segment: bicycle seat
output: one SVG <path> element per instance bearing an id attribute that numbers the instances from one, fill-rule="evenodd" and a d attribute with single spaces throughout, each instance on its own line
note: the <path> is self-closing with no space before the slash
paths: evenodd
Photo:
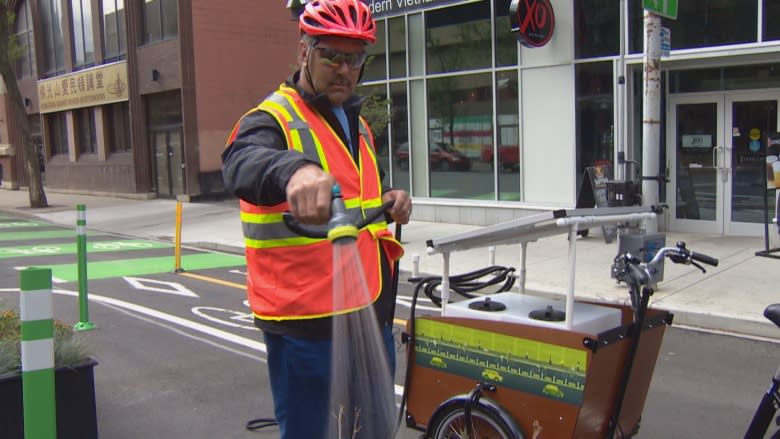
<path id="1" fill-rule="evenodd" d="M 774 323 L 780 328 L 780 304 L 772 304 L 767 307 L 764 312 L 764 316 Z"/>

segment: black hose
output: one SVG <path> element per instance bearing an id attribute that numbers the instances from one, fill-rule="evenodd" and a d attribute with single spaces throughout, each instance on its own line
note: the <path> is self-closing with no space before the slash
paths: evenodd
<path id="1" fill-rule="evenodd" d="M 290 212 L 285 212 L 281 215 L 285 223 L 290 230 L 298 234 L 309 238 L 320 239 L 326 239 L 329 232 L 313 228 L 309 226 L 303 225 L 294 218 Z M 387 211 L 395 203 L 394 199 L 386 202 L 378 209 L 355 225 L 358 230 L 363 228 L 372 223 Z"/>

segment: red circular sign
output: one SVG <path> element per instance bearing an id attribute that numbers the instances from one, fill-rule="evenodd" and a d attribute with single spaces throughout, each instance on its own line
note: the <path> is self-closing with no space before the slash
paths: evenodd
<path id="1" fill-rule="evenodd" d="M 549 0 L 512 0 L 510 7 L 510 15 L 511 31 L 517 33 L 517 38 L 521 44 L 527 47 L 541 47 L 548 43 L 552 36 L 554 31 L 555 23 L 554 12 Z"/>

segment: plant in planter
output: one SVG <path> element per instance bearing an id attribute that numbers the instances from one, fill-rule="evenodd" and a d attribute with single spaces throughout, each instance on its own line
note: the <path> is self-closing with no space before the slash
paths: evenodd
<path id="1" fill-rule="evenodd" d="M 97 438 L 97 428 L 94 383 L 92 368 L 97 364 L 91 356 L 91 349 L 87 342 L 69 326 L 59 321 L 54 321 L 54 332 L 55 395 L 57 412 L 57 438 Z M 15 310 L 4 307 L 0 301 L 0 437 L 12 439 L 23 438 L 23 419 L 21 357 L 21 324 L 19 315 Z"/>

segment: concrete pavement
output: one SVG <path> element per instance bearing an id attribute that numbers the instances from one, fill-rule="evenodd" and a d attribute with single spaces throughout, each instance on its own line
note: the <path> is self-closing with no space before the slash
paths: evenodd
<path id="1" fill-rule="evenodd" d="M 651 307 L 666 309 L 674 313 L 674 324 L 769 338 L 780 340 L 780 331 L 763 317 L 763 310 L 770 303 L 780 302 L 780 259 L 756 256 L 756 252 L 764 249 L 763 237 L 738 237 L 696 233 L 667 233 L 666 245 L 685 240 L 689 249 L 716 257 L 721 261 L 718 267 L 707 267 L 707 273 L 702 273 L 695 267 L 665 263 L 664 277 L 651 301 Z M 63 193 L 47 191 L 50 208 L 30 209 L 27 191 L 0 189 L 0 210 L 37 217 L 58 224 L 76 226 L 76 205 L 86 205 L 87 228 L 135 237 L 173 241 L 176 228 L 176 201 L 161 199 L 148 200 Z M 182 204 L 182 245 L 229 252 L 244 252 L 237 199 L 216 201 L 188 202 Z M 624 302 L 628 300 L 627 289 L 610 278 L 610 268 L 617 251 L 616 241 L 607 245 L 595 228 L 590 235 L 577 240 L 574 292 L 577 300 Z M 529 294 L 564 295 L 569 285 L 569 256 L 567 233 L 561 233 L 528 244 L 526 290 Z M 407 275 L 416 269 L 422 274 L 443 274 L 443 256 L 427 254 L 425 241 L 449 237 L 480 227 L 413 221 L 401 230 L 406 253 L 401 262 L 402 275 Z M 488 248 L 451 253 L 450 274 L 460 274 L 488 266 L 491 256 Z M 496 265 L 520 267 L 521 249 L 519 244 L 496 246 L 494 256 Z"/>

